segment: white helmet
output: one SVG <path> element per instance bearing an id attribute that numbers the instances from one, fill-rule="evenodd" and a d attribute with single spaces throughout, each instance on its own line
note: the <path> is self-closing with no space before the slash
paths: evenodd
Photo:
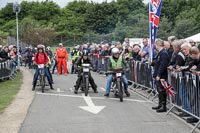
<path id="1" fill-rule="evenodd" d="M 46 50 L 50 50 L 50 46 L 47 46 Z"/>
<path id="2" fill-rule="evenodd" d="M 112 49 L 112 54 L 115 54 L 119 53 L 119 49 L 115 47 L 115 48 Z"/>

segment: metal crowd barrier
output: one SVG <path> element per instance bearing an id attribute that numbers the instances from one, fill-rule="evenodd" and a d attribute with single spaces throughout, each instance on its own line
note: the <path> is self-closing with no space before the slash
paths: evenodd
<path id="1" fill-rule="evenodd" d="M 171 107 L 167 113 L 167 114 L 172 111 L 172 109 L 176 107 L 192 116 L 198 119 L 199 121 L 192 130 L 191 132 L 192 132 L 197 128 L 200 123 L 200 77 L 188 72 L 182 73 L 183 72 L 168 72 L 168 83 L 173 87 L 176 94 L 172 97 L 168 95 L 168 102 L 170 103 L 170 107 Z M 135 91 L 136 91 L 144 96 L 148 98 L 153 94 L 152 92 L 156 92 L 155 93 L 152 100 L 157 96 L 157 92 L 153 83 L 154 81 L 152 77 L 152 68 L 150 65 L 136 61 L 132 60 L 128 60 L 129 68 L 130 66 L 130 71 L 126 73 L 127 79 L 131 82 L 133 83 L 131 87 L 133 87 Z M 97 70 L 103 71 L 107 72 L 107 64 L 108 58 L 106 58 L 102 56 L 98 57 L 99 56 L 92 56 L 93 63 L 95 64 Z M 151 91 L 150 94 L 145 95 L 143 90 L 148 91 L 146 90 Z M 143 89 L 138 89 L 138 88 L 142 88 Z"/>
<path id="2" fill-rule="evenodd" d="M 11 61 L 3 61 L 5 62 L 0 62 L 0 80 L 3 80 L 8 78 L 13 79 L 14 79 L 15 74 L 15 70 L 13 64 L 13 62 Z"/>
<path id="3" fill-rule="evenodd" d="M 130 72 L 128 72 L 126 73 L 127 79 L 131 81 L 135 84 L 136 84 L 141 87 L 143 87 L 147 89 L 151 89 L 152 87 L 152 83 L 151 68 L 148 64 L 139 62 L 137 61 L 131 60 L 126 61 L 128 62 L 130 68 Z"/>
<path id="4" fill-rule="evenodd" d="M 97 72 L 102 73 L 108 72 L 107 71 L 107 66 L 109 58 L 104 56 L 94 56 L 92 54 L 90 58 L 92 59 L 92 60 L 95 68 Z"/>
<path id="5" fill-rule="evenodd" d="M 195 118 L 199 120 L 198 122 L 192 130 L 191 132 L 192 132 L 197 128 L 200 123 L 200 76 L 195 75 L 189 72 L 181 72 L 169 71 L 168 74 L 168 82 L 173 86 L 174 90 L 176 93 L 174 96 L 174 97 L 171 102 L 171 107 L 167 113 L 167 114 L 172 111 L 173 108 L 177 108 L 190 115 Z"/>

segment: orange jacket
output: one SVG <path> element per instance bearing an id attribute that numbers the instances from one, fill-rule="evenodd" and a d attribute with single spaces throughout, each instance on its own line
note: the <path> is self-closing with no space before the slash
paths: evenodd
<path id="1" fill-rule="evenodd" d="M 64 59 L 68 60 L 68 53 L 65 47 L 60 48 L 60 47 L 56 49 L 56 58 L 58 61 L 58 58 L 66 58 Z"/>

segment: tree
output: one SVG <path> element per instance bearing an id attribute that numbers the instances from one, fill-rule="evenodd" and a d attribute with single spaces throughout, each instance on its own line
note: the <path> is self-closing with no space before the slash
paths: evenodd
<path id="1" fill-rule="evenodd" d="M 55 32 L 54 28 L 50 27 L 44 27 L 40 25 L 37 21 L 29 18 L 25 18 L 22 22 L 22 28 L 21 26 L 20 30 L 22 34 L 21 35 L 21 39 L 28 44 L 33 46 L 37 46 L 39 44 L 49 45 L 54 42 L 55 36 Z"/>
<path id="2" fill-rule="evenodd" d="M 157 38 L 160 38 L 166 40 L 171 34 L 172 22 L 169 21 L 167 17 L 163 16 L 161 19 L 160 24 L 159 22 L 159 27 L 157 31 Z"/>
<path id="3" fill-rule="evenodd" d="M 178 38 L 183 39 L 189 36 L 197 33 L 197 26 L 194 26 L 193 22 L 191 20 L 187 19 L 181 19 L 183 20 L 178 20 L 177 19 L 176 24 L 173 31 Z"/>
<path id="4" fill-rule="evenodd" d="M 96 32 L 97 33 L 101 34 L 105 34 L 113 31 L 115 27 L 116 23 L 118 19 L 117 18 L 117 11 L 114 4 L 113 3 L 109 3 L 103 2 L 102 4 L 96 3 L 92 3 L 92 6 L 89 7 L 87 11 L 86 18 L 86 23 L 88 26 L 89 30 L 92 30 Z"/>

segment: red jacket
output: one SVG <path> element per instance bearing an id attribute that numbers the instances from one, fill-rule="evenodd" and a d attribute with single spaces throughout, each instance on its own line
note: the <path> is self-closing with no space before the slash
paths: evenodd
<path id="1" fill-rule="evenodd" d="M 49 61 L 46 53 L 42 52 L 40 54 L 40 52 L 36 54 L 35 54 L 34 58 L 34 62 L 36 62 L 38 64 L 45 64 Z"/>
<path id="2" fill-rule="evenodd" d="M 64 59 L 68 60 L 68 53 L 65 47 L 61 47 L 63 48 L 57 48 L 56 51 L 56 58 L 58 61 L 58 58 L 66 58 Z"/>

